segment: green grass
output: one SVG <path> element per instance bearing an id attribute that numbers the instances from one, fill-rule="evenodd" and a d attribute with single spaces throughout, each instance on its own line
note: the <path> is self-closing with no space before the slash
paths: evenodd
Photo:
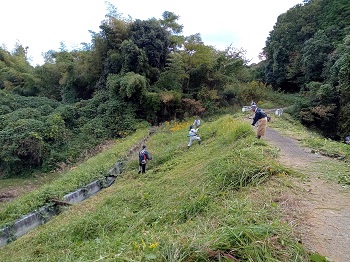
<path id="1" fill-rule="evenodd" d="M 270 126 L 277 129 L 282 133 L 294 138 L 300 141 L 303 145 L 311 148 L 323 155 L 339 159 L 350 160 L 350 147 L 346 144 L 337 142 L 330 139 L 325 138 L 315 132 L 311 131 L 303 126 L 298 122 L 291 117 L 288 113 L 283 113 L 282 117 L 274 117 L 273 120 L 270 124 Z"/>
<path id="2" fill-rule="evenodd" d="M 8 178 L 0 180 L 0 192 L 3 196 L 7 196 L 9 193 L 11 197 L 16 197 L 20 195 L 26 194 L 47 184 L 59 178 L 64 173 L 58 172 L 54 172 L 50 173 L 44 173 L 36 174 L 32 176 L 27 176 L 19 178 Z M 3 209 L 7 202 L 0 202 L 0 211 Z"/>
<path id="3" fill-rule="evenodd" d="M 207 120 L 200 129 L 202 145 L 194 144 L 187 150 L 189 122 L 163 124 L 147 141 L 147 148 L 153 159 L 148 163 L 145 175 L 137 175 L 137 154 L 126 163 L 126 170 L 111 187 L 104 189 L 95 196 L 71 207 L 65 212 L 19 239 L 2 248 L 0 255 L 0 261 L 206 261 L 229 261 L 229 257 L 243 261 L 307 261 L 308 256 L 293 236 L 292 228 L 282 220 L 280 209 L 272 194 L 266 194 L 266 189 L 271 182 L 284 177 L 289 172 L 275 161 L 274 150 L 263 141 L 256 139 L 253 131 L 248 123 L 226 115 L 211 122 Z M 57 180 L 56 188 L 61 183 L 78 185 L 75 173 L 87 174 L 92 170 L 102 173 L 138 139 L 142 137 L 140 133 L 116 145 L 113 149 L 102 153 L 68 173 L 63 180 Z M 29 197 L 23 197 L 13 202 L 12 206 L 24 211 Z M 29 195 L 42 199 L 45 189 Z M 7 212 L 2 219 L 11 218 L 11 212 Z"/>
<path id="4" fill-rule="evenodd" d="M 20 196 L 14 201 L 9 202 L 3 205 L 0 214 L 0 226 L 3 226 L 14 221 L 24 215 L 35 210 L 40 207 L 50 202 L 51 199 L 61 199 L 66 194 L 74 191 L 84 186 L 97 179 L 103 179 L 108 173 L 108 171 L 116 162 L 124 159 L 129 149 L 147 135 L 147 129 L 142 129 L 126 139 L 117 140 L 115 147 L 109 149 L 104 151 L 103 154 L 99 154 L 78 165 L 70 170 L 61 175 L 50 183 L 42 185 L 37 189 L 27 194 Z"/>
<path id="5" fill-rule="evenodd" d="M 312 167 L 309 167 L 309 172 L 318 173 L 329 179 L 334 180 L 344 185 L 350 185 L 350 175 L 349 171 L 350 163 L 350 145 L 325 138 L 315 132 L 309 130 L 303 126 L 289 115 L 288 113 L 283 113 L 282 117 L 274 117 L 272 122 L 269 125 L 274 128 L 279 130 L 281 133 L 299 140 L 301 145 L 312 149 L 314 153 L 321 154 L 339 161 L 323 161 L 314 166 L 312 171 Z"/>

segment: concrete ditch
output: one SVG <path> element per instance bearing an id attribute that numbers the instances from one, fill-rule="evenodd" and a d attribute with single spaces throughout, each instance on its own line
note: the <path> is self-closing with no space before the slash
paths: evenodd
<path id="1" fill-rule="evenodd" d="M 71 205 L 82 201 L 92 196 L 104 188 L 111 186 L 115 180 L 123 171 L 123 162 L 128 160 L 140 149 L 141 145 L 145 143 L 149 137 L 157 131 L 157 127 L 152 127 L 149 131 L 148 135 L 145 137 L 138 143 L 133 146 L 123 160 L 118 162 L 108 171 L 109 175 L 105 177 L 105 181 L 96 180 L 82 188 L 68 194 L 63 197 L 64 201 L 58 200 L 53 200 L 52 203 L 46 205 L 38 210 L 24 216 L 10 225 L 0 229 L 0 248 L 24 235 L 33 229 L 49 221 L 52 217 L 57 215 L 62 212 L 61 205 Z"/>
<path id="2" fill-rule="evenodd" d="M 105 177 L 105 181 L 96 180 L 86 186 L 68 194 L 63 197 L 64 201 L 56 200 L 52 200 L 52 202 L 29 214 L 28 214 L 17 220 L 11 225 L 5 227 L 0 229 L 0 247 L 4 246 L 9 243 L 15 240 L 24 235 L 33 229 L 49 221 L 52 217 L 57 215 L 61 213 L 62 211 L 61 205 L 70 205 L 81 202 L 88 198 L 92 196 L 104 188 L 111 186 L 114 182 L 116 178 L 122 171 L 119 162 L 109 172 L 112 176 Z"/>

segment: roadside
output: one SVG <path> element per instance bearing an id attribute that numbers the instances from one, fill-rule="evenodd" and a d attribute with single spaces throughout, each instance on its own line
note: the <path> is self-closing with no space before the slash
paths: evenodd
<path id="1" fill-rule="evenodd" d="M 293 185 L 298 189 L 291 194 L 288 192 L 286 201 L 293 205 L 282 205 L 288 221 L 295 228 L 296 234 L 300 236 L 301 241 L 307 250 L 325 256 L 330 261 L 339 262 L 350 261 L 350 188 L 345 188 L 333 181 L 327 179 L 333 167 L 341 165 L 349 170 L 347 163 L 312 153 L 310 149 L 301 147 L 296 140 L 283 136 L 274 129 L 268 127 L 265 139 L 270 143 L 280 149 L 279 161 L 284 165 L 306 175 L 306 179 L 296 178 L 292 178 Z"/>

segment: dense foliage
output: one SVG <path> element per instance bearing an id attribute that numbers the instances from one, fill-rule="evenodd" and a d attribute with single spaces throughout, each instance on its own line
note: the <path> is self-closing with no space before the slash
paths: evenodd
<path id="1" fill-rule="evenodd" d="M 45 53 L 45 64 L 32 67 L 27 58 L 27 49 L 19 44 L 12 52 L 0 47 L 0 84 L 1 116 L 0 137 L 1 142 L 0 169 L 0 176 L 25 174 L 39 168 L 46 170 L 55 169 L 60 162 L 70 163 L 77 160 L 82 153 L 92 148 L 103 140 L 122 136 L 127 132 L 135 130 L 140 123 L 157 124 L 167 120 L 178 119 L 193 115 L 211 114 L 221 107 L 238 103 L 247 103 L 252 99 L 260 99 L 259 94 L 243 92 L 245 84 L 249 88 L 257 86 L 252 80 L 252 73 L 245 58 L 245 51 L 229 47 L 224 52 L 203 44 L 200 34 L 188 36 L 181 35 L 183 27 L 177 23 L 179 16 L 167 11 L 163 13 L 162 19 L 136 20 L 123 18 L 110 3 L 109 12 L 101 23 L 99 32 L 91 32 L 91 43 L 84 43 L 80 50 L 67 51 L 63 42 L 59 51 L 51 50 Z"/>
<path id="2" fill-rule="evenodd" d="M 350 70 L 349 54 L 350 48 L 350 6 L 348 0 L 309 0 L 292 8 L 285 13 L 280 15 L 266 42 L 264 53 L 266 60 L 260 64 L 259 72 L 264 71 L 263 77 L 265 81 L 276 89 L 282 89 L 289 92 L 301 91 L 302 97 L 294 109 L 294 115 L 300 119 L 304 125 L 318 129 L 325 135 L 332 138 L 337 138 L 348 134 L 350 127 L 350 110 L 349 106 Z"/>
<path id="3" fill-rule="evenodd" d="M 39 168 L 52 171 L 61 162 L 70 163 L 76 161 L 82 153 L 104 140 L 121 136 L 136 129 L 139 124 L 147 123 L 152 125 L 173 119 L 183 119 L 189 116 L 213 114 L 224 107 L 247 105 L 251 100 L 262 101 L 266 98 L 266 92 L 271 86 L 275 90 L 300 94 L 291 113 L 305 125 L 319 131 L 327 137 L 338 139 L 348 134 L 350 127 L 349 89 L 350 85 L 350 7 L 347 0 L 311 0 L 295 6 L 280 16 L 268 37 L 263 52 L 265 60 L 256 65 L 247 66 L 249 62 L 245 58 L 245 50 L 230 46 L 222 51 L 203 43 L 200 34 L 187 36 L 181 35 L 183 26 L 177 23 L 179 16 L 166 10 L 160 19 L 136 20 L 122 17 L 113 6 L 109 4 L 109 12 L 101 23 L 99 32 L 91 32 L 91 43 L 83 43 L 81 49 L 67 51 L 63 42 L 59 51 L 51 50 L 45 53 L 45 64 L 32 67 L 27 58 L 27 49 L 18 44 L 12 52 L 0 47 L 0 95 L 1 103 L 0 116 L 3 120 L 0 126 L 1 152 L 0 159 L 0 176 L 25 174 Z"/>
<path id="4" fill-rule="evenodd" d="M 1 90 L 0 95 L 1 108 L 0 141 L 1 146 L 0 161 L 2 175 L 23 175 L 35 169 L 51 170 L 57 168 L 60 163 L 71 163 L 77 160 L 84 151 L 89 150 L 106 139 L 113 137 L 123 136 L 128 132 L 134 130 L 135 126 L 134 111 L 128 104 L 116 98 L 111 100 L 107 92 L 100 91 L 92 98 L 88 100 L 83 100 L 74 104 L 65 104 L 43 97 L 27 97 L 16 95 L 10 95 Z"/>

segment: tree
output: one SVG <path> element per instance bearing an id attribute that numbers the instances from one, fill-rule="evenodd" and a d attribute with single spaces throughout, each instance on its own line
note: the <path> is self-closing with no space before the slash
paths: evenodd
<path id="1" fill-rule="evenodd" d="M 169 55 L 168 63 L 167 64 L 164 72 L 161 73 L 159 78 L 158 80 L 154 85 L 154 87 L 158 90 L 175 90 L 181 92 L 182 92 L 183 83 L 186 78 L 188 78 L 188 76 L 185 72 L 185 67 L 184 63 L 180 54 L 176 52 Z"/>
<path id="2" fill-rule="evenodd" d="M 144 21 L 138 19 L 131 25 L 131 40 L 136 44 L 138 48 L 142 49 L 145 53 L 148 60 L 149 65 L 160 70 L 163 70 L 165 66 L 168 53 L 169 53 L 169 35 L 167 31 L 162 27 L 160 22 L 155 19 L 151 19 Z"/>
<path id="3" fill-rule="evenodd" d="M 126 74 L 118 75 L 111 74 L 108 78 L 108 88 L 113 92 L 120 95 L 123 98 L 127 100 L 132 101 L 137 104 L 142 102 L 142 97 L 147 90 L 147 82 L 144 76 L 142 76 L 133 72 L 127 72 Z"/>
<path id="4" fill-rule="evenodd" d="M 186 37 L 185 40 L 183 50 L 180 51 L 184 64 L 185 72 L 188 77 L 184 82 L 183 88 L 183 92 L 196 98 L 198 92 L 202 86 L 208 84 L 209 77 L 208 73 L 213 69 L 216 61 L 216 50 L 212 47 L 204 45 L 201 38 L 200 34 L 196 34 Z"/>
<path id="5" fill-rule="evenodd" d="M 265 52 L 267 60 L 266 71 L 266 79 L 267 83 L 272 85 L 276 89 L 282 88 L 281 89 L 289 91 L 298 91 L 300 88 L 300 78 L 302 74 L 301 69 L 301 60 L 302 50 L 304 42 L 311 38 L 318 29 L 318 20 L 321 10 L 320 5 L 317 3 L 310 2 L 310 4 L 301 5 L 297 5 L 279 16 L 273 30 L 270 33 L 266 41 L 266 45 Z"/>
<path id="6" fill-rule="evenodd" d="M 349 107 L 350 101 L 350 34 L 344 38 L 344 42 L 337 49 L 338 54 L 338 58 L 331 69 L 331 76 L 330 81 L 336 84 L 336 88 L 339 94 L 340 103 L 339 122 L 339 134 L 343 135 L 348 134 L 350 127 L 350 105 Z"/>
<path id="7" fill-rule="evenodd" d="M 132 72 L 146 76 L 150 75 L 149 74 L 149 66 L 147 56 L 144 50 L 140 48 L 131 40 L 125 40 L 122 44 L 120 49 L 121 57 L 120 56 L 121 62 L 121 72 L 124 73 Z"/>
<path id="8" fill-rule="evenodd" d="M 333 51 L 333 47 L 330 39 L 326 36 L 325 32 L 321 30 L 316 33 L 313 37 L 306 41 L 304 46 L 302 50 L 303 55 L 302 56 L 303 71 L 305 75 L 305 79 L 307 82 L 312 81 L 317 81 L 321 82 L 325 80 L 323 76 L 323 70 L 329 54 Z"/>
<path id="9" fill-rule="evenodd" d="M 62 101 L 62 93 L 60 81 L 65 70 L 64 62 L 59 59 L 57 64 L 57 55 L 58 51 L 50 50 L 44 54 L 44 58 L 45 62 L 44 64 L 35 68 L 35 74 L 41 79 L 39 89 L 40 90 L 39 94 L 46 97 L 60 101 Z"/>
<path id="10" fill-rule="evenodd" d="M 174 51 L 181 47 L 184 41 L 184 37 L 178 34 L 182 33 L 183 27 L 183 25 L 178 24 L 177 21 L 179 18 L 179 16 L 171 12 L 167 11 L 165 11 L 162 15 L 163 19 L 160 20 L 162 27 L 166 29 L 169 33 L 169 47 Z"/>
<path id="11" fill-rule="evenodd" d="M 26 52 L 24 48 L 18 44 L 14 51 L 10 53 L 4 49 L 0 48 L 0 89 L 4 89 L 11 92 L 22 95 L 27 96 L 33 96 L 39 94 L 39 87 L 40 79 L 34 75 L 34 68 L 30 65 L 26 59 Z"/>

